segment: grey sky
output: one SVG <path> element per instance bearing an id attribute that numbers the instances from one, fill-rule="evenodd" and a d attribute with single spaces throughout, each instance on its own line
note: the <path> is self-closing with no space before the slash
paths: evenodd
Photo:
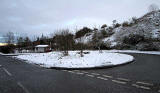
<path id="1" fill-rule="evenodd" d="M 73 29 L 77 27 L 88 26 L 92 27 L 97 26 L 104 24 L 111 24 L 114 19 L 118 20 L 118 22 L 121 22 L 135 16 L 139 17 L 148 12 L 148 6 L 153 3 L 158 5 L 159 7 L 160 5 L 160 0 L 0 0 L 0 34 L 3 34 L 9 31 L 11 31 L 21 33 L 25 33 L 28 35 L 38 35 L 42 33 L 47 34 L 54 32 L 54 30 L 62 28 L 71 28 Z"/>

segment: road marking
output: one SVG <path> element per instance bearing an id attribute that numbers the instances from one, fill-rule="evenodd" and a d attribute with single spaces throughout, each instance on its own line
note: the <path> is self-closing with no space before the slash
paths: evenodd
<path id="1" fill-rule="evenodd" d="M 129 81 L 131 81 L 129 79 L 121 78 L 117 78 L 118 80 Z"/>
<path id="2" fill-rule="evenodd" d="M 0 65 L 1 68 L 3 66 L 1 65 Z"/>
<path id="3" fill-rule="evenodd" d="M 108 78 L 114 78 L 112 76 L 106 75 L 101 75 Z"/>
<path id="4" fill-rule="evenodd" d="M 5 68 L 2 69 L 10 76 L 12 76 L 12 74 Z"/>
<path id="5" fill-rule="evenodd" d="M 113 82 L 122 84 L 126 84 L 126 82 L 124 82 L 116 80 L 112 80 Z"/>
<path id="6" fill-rule="evenodd" d="M 140 86 L 136 84 L 132 84 L 132 86 L 139 88 L 150 90 L 150 88 L 149 87 L 141 86 Z"/>
<path id="7" fill-rule="evenodd" d="M 135 83 L 142 84 L 152 86 L 154 85 L 149 83 L 143 82 L 137 82 Z"/>
<path id="8" fill-rule="evenodd" d="M 109 79 L 102 77 L 97 77 L 98 79 L 107 80 Z"/>
<path id="9" fill-rule="evenodd" d="M 92 73 L 90 74 L 97 75 L 101 75 L 97 73 Z"/>
<path id="10" fill-rule="evenodd" d="M 149 87 L 141 86 L 141 88 L 149 90 L 150 88 Z"/>
<path id="11" fill-rule="evenodd" d="M 160 90 L 158 91 L 159 93 L 160 91 Z"/>
<path id="12" fill-rule="evenodd" d="M 81 73 L 79 72 L 75 74 L 83 75 L 85 73 Z"/>
<path id="13" fill-rule="evenodd" d="M 70 73 L 76 73 L 72 71 L 71 71 L 67 71 Z"/>
<path id="14" fill-rule="evenodd" d="M 139 88 L 140 88 L 140 86 L 136 84 L 132 84 L 132 86 Z"/>
<path id="15" fill-rule="evenodd" d="M 31 93 L 19 82 L 16 83 L 26 92 L 24 93 Z"/>
<path id="16" fill-rule="evenodd" d="M 94 75 L 86 74 L 86 75 L 90 77 L 94 77 Z"/>

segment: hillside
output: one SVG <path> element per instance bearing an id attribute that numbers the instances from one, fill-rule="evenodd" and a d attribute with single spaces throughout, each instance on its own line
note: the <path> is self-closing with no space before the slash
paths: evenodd
<path id="1" fill-rule="evenodd" d="M 160 50 L 160 11 L 154 11 L 149 13 L 148 13 L 140 18 L 139 18 L 135 20 L 130 21 L 127 26 L 123 26 L 121 23 L 121 26 L 117 27 L 113 27 L 113 31 L 112 29 L 113 34 L 108 36 L 109 37 L 104 37 L 102 38 L 103 44 L 107 47 L 111 48 L 112 49 L 130 49 L 147 50 Z M 88 33 L 82 37 L 85 42 L 85 43 L 89 43 L 92 39 L 95 32 L 96 31 L 90 32 L 88 36 Z M 108 27 L 107 28 L 106 26 L 105 31 L 108 32 Z M 102 28 L 98 30 L 99 33 L 102 29 Z"/>
<path id="2" fill-rule="evenodd" d="M 160 45 L 159 41 L 160 39 L 160 11 L 154 11 L 156 12 L 152 12 L 147 14 L 140 18 L 136 20 L 137 22 L 130 21 L 132 22 L 130 23 L 134 23 L 133 25 L 126 27 L 120 27 L 113 30 L 114 34 L 113 35 L 109 37 L 104 39 L 105 44 L 106 43 L 110 43 L 109 42 L 113 45 L 114 42 L 114 46 L 110 46 L 112 47 L 119 46 L 123 44 L 123 45 L 125 44 L 129 44 L 131 47 L 136 46 L 134 49 L 137 48 L 135 49 L 139 49 L 141 50 L 140 46 L 142 47 L 146 47 L 144 46 L 145 44 L 147 48 L 147 44 L 152 44 L 154 48 L 155 47 L 159 47 Z"/>

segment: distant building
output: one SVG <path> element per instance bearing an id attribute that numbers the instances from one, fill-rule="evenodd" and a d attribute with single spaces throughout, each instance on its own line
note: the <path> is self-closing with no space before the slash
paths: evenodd
<path id="1" fill-rule="evenodd" d="M 50 49 L 49 45 L 38 45 L 36 46 L 35 47 L 35 52 L 43 53 L 44 52 L 49 52 L 50 50 Z"/>

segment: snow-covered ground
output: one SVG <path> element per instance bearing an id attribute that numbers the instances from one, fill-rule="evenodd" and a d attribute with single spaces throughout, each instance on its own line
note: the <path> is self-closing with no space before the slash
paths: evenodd
<path id="1" fill-rule="evenodd" d="M 110 53 L 136 53 L 149 54 L 160 55 L 160 51 L 145 51 L 131 50 L 104 50 L 105 52 Z"/>
<path id="2" fill-rule="evenodd" d="M 26 62 L 40 65 L 41 66 L 49 68 L 52 67 L 70 68 L 91 68 L 105 66 L 109 66 L 122 64 L 130 62 L 134 60 L 134 57 L 129 55 L 116 53 L 110 53 L 102 52 L 104 53 L 99 53 L 99 51 L 89 51 L 89 54 L 84 54 L 84 57 L 80 57 L 80 54 L 77 53 L 80 51 L 69 51 L 69 56 L 62 56 L 62 53 L 60 52 L 41 53 L 28 53 L 24 55 L 19 55 L 14 57 L 16 58 L 24 60 L 26 60 Z"/>

